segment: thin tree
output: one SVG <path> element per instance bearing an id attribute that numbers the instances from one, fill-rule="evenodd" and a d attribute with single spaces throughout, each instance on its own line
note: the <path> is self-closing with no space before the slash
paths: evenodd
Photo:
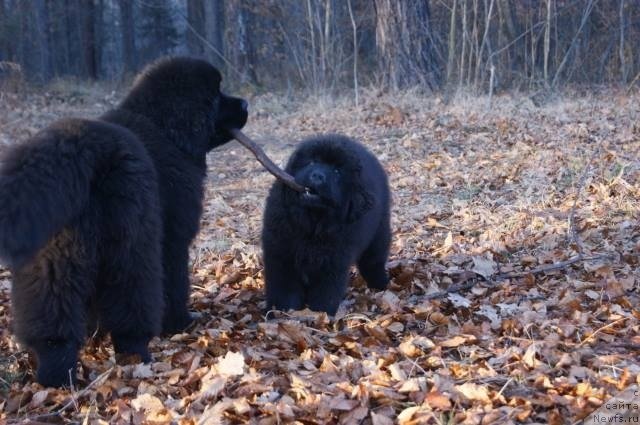
<path id="1" fill-rule="evenodd" d="M 543 77 L 546 86 L 549 81 L 548 64 L 549 60 L 550 44 L 551 24 L 551 20 L 552 0 L 546 0 L 546 17 L 544 39 L 543 65 Z"/>
<path id="2" fill-rule="evenodd" d="M 460 89 L 464 83 L 466 64 L 465 65 L 466 55 L 466 50 L 468 42 L 467 19 L 467 0 L 462 0 L 462 36 L 459 73 L 458 84 Z"/>
<path id="3" fill-rule="evenodd" d="M 353 76 L 354 86 L 355 104 L 357 108 L 359 105 L 359 99 L 358 76 L 358 47 L 357 30 L 357 26 L 356 22 L 352 8 L 351 0 L 348 0 L 347 2 L 349 14 L 352 26 L 353 32 Z"/>
<path id="4" fill-rule="evenodd" d="M 313 16 L 311 0 L 307 0 L 307 13 L 309 32 L 311 44 L 311 65 L 313 86 L 314 90 L 317 90 L 319 85 L 317 64 L 315 59 L 316 55 L 316 47 L 315 32 L 312 15 Z"/>
<path id="5" fill-rule="evenodd" d="M 33 6 L 34 27 L 36 31 L 36 38 L 38 57 L 38 74 L 42 82 L 46 82 L 50 79 L 52 74 L 51 53 L 49 38 L 49 11 L 45 0 L 35 0 Z"/>
<path id="6" fill-rule="evenodd" d="M 456 35 L 457 31 L 456 24 L 456 20 L 457 0 L 453 0 L 453 4 L 451 9 L 450 18 L 449 38 L 448 43 L 448 56 L 446 74 L 446 83 L 449 84 L 451 79 L 452 74 L 454 65 L 456 44 Z"/>
<path id="7" fill-rule="evenodd" d="M 486 46 L 488 46 L 488 37 L 489 31 L 491 24 L 491 20 L 493 12 L 494 0 L 490 0 L 490 2 L 487 9 L 486 0 L 484 0 L 485 8 L 487 11 L 484 24 L 484 31 L 481 43 L 478 51 L 477 58 L 475 78 L 474 85 L 477 90 L 479 88 L 480 74 L 482 63 L 482 57 Z M 489 54 L 489 58 L 492 58 L 491 54 Z"/>
<path id="8" fill-rule="evenodd" d="M 624 30 L 625 26 L 625 17 L 624 12 L 625 4 L 625 0 L 619 0 L 619 25 L 620 29 L 619 46 L 619 54 L 621 77 L 622 84 L 626 84 L 628 77 L 628 73 L 626 61 L 625 48 L 625 34 Z"/>
<path id="9" fill-rule="evenodd" d="M 121 24 L 122 42 L 122 55 L 125 74 L 135 72 L 137 67 L 135 35 L 133 9 L 133 2 L 129 0 L 119 0 L 119 7 Z"/>
<path id="10" fill-rule="evenodd" d="M 583 12 L 580 25 L 573 38 L 561 62 L 556 71 L 553 79 L 551 85 L 552 88 L 556 88 L 561 74 L 565 67 L 568 61 L 570 53 L 577 45 L 578 38 L 582 31 L 590 16 L 594 6 L 597 0 L 589 0 Z"/>
<path id="11" fill-rule="evenodd" d="M 432 90 L 440 85 L 442 67 L 439 60 L 439 55 L 436 49 L 432 32 L 430 6 L 429 1 L 425 0 L 406 2 L 399 2 L 391 0 L 375 0 L 374 4 L 376 8 L 376 43 L 383 74 L 387 79 L 387 83 L 394 89 L 415 85 L 424 85 Z"/>
<path id="12" fill-rule="evenodd" d="M 224 0 L 209 0 L 204 3 L 205 25 L 205 31 L 204 35 L 209 44 L 212 48 L 205 49 L 207 59 L 221 70 L 224 66 L 224 62 L 222 58 L 225 51 L 224 41 L 225 19 L 225 4 Z"/>
<path id="13" fill-rule="evenodd" d="M 87 77 L 91 79 L 97 79 L 98 75 L 98 57 L 97 53 L 95 31 L 96 33 L 96 8 L 94 0 L 81 0 L 82 26 L 82 35 L 81 39 L 84 56 L 84 70 Z"/>
<path id="14" fill-rule="evenodd" d="M 187 32 L 187 48 L 190 54 L 200 56 L 204 54 L 204 45 L 201 38 L 204 33 L 205 35 L 205 12 L 203 0 L 187 0 L 187 23 L 193 29 Z"/>

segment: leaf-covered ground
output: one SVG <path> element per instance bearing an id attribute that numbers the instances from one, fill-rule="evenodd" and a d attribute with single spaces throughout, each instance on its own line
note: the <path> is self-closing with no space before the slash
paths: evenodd
<path id="1" fill-rule="evenodd" d="M 640 103 L 638 97 L 610 93 L 565 96 L 537 108 L 526 96 L 494 98 L 489 110 L 486 98 L 460 97 L 450 103 L 409 93 L 394 95 L 369 94 L 357 109 L 351 102 L 316 99 L 298 102 L 265 96 L 253 100 L 251 121 L 245 129 L 277 163 L 283 164 L 298 139 L 321 132 L 340 132 L 357 138 L 378 155 L 388 172 L 393 192 L 393 244 L 389 267 L 394 280 L 387 291 L 372 294 L 354 271 L 350 292 L 335 318 L 308 311 L 291 313 L 273 312 L 266 321 L 263 312 L 260 236 L 262 208 L 272 179 L 236 141 L 211 153 L 205 212 L 192 255 L 192 310 L 200 314 L 196 324 L 186 333 L 152 341 L 154 364 L 116 365 L 109 340 L 88 345 L 82 354 L 79 386 L 71 390 L 44 389 L 33 382 L 33 365 L 10 335 L 9 272 L 0 270 L 0 421 L 41 423 L 190 424 L 244 423 L 355 424 L 545 423 L 558 424 L 593 420 L 592 411 L 602 409 L 599 418 L 625 414 L 627 407 L 640 404 L 638 385 L 640 381 Z M 37 95 L 0 95 L 0 145 L 22 139 L 61 115 L 97 116 L 120 97 L 116 93 L 53 91 Z"/>

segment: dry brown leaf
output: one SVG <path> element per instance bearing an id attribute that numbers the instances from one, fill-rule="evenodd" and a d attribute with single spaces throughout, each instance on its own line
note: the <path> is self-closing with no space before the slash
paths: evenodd
<path id="1" fill-rule="evenodd" d="M 223 376 L 236 376 L 244 374 L 244 370 L 245 366 L 244 357 L 241 352 L 235 352 L 229 351 L 223 358 L 219 360 L 216 366 L 216 370 Z"/>
<path id="2" fill-rule="evenodd" d="M 414 414 L 418 412 L 421 408 L 420 406 L 414 406 L 403 409 L 398 415 L 397 420 L 399 425 L 404 425 L 410 423 L 411 419 L 413 418 Z"/>
<path id="3" fill-rule="evenodd" d="M 471 401 L 478 401 L 484 404 L 491 404 L 491 399 L 489 395 L 488 389 L 484 386 L 479 385 L 471 382 L 468 382 L 461 385 L 454 386 L 454 389 L 457 393 L 463 396 L 466 400 Z"/>
<path id="4" fill-rule="evenodd" d="M 431 391 L 426 394 L 425 401 L 432 409 L 441 410 L 445 411 L 451 409 L 451 402 L 449 397 L 437 391 Z"/>
<path id="5" fill-rule="evenodd" d="M 388 368 L 391 374 L 392 378 L 398 381 L 405 381 L 407 378 L 405 373 L 401 366 L 397 363 L 394 363 L 390 365 L 389 364 Z"/>
<path id="6" fill-rule="evenodd" d="M 456 336 L 440 342 L 438 345 L 442 347 L 450 348 L 454 348 L 459 346 L 477 342 L 476 341 L 476 337 L 472 335 L 456 335 Z"/>
<path id="7" fill-rule="evenodd" d="M 33 395 L 30 402 L 29 403 L 29 407 L 32 408 L 36 408 L 42 405 L 47 399 L 49 395 L 49 391 L 45 389 L 37 392 Z"/>
<path id="8" fill-rule="evenodd" d="M 400 304 L 400 298 L 395 294 L 387 289 L 382 295 L 381 300 L 384 308 L 392 312 L 399 311 L 401 307 Z"/>
<path id="9" fill-rule="evenodd" d="M 135 365 L 132 372 L 132 377 L 134 378 L 143 379 L 150 378 L 154 376 L 154 372 L 152 370 L 152 365 L 150 364 L 140 363 L 136 365 Z"/>
<path id="10" fill-rule="evenodd" d="M 474 265 L 471 270 L 488 280 L 496 273 L 497 268 L 497 264 L 492 260 L 485 257 L 473 256 L 472 258 Z"/>
<path id="11" fill-rule="evenodd" d="M 530 344 L 525 353 L 522 360 L 524 364 L 533 369 L 537 367 L 540 363 L 536 357 L 538 353 L 538 348 L 536 343 Z"/>
<path id="12" fill-rule="evenodd" d="M 371 410 L 370 416 L 371 414 L 372 425 L 394 425 L 394 421 L 390 418 L 381 414 L 378 414 L 372 411 Z"/>
<path id="13" fill-rule="evenodd" d="M 131 407 L 136 410 L 142 412 L 151 424 L 170 424 L 173 416 L 164 406 L 160 399 L 150 394 L 145 394 L 140 395 L 131 401 Z"/>

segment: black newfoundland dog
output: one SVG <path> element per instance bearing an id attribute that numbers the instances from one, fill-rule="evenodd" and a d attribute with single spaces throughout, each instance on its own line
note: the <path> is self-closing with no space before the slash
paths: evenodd
<path id="1" fill-rule="evenodd" d="M 188 58 L 168 58 L 147 67 L 137 78 L 132 89 L 119 106 L 98 119 L 66 119 L 53 124 L 26 141 L 6 150 L 0 164 L 0 258 L 12 271 L 13 328 L 18 339 L 34 351 L 38 359 L 37 381 L 46 386 L 58 386 L 74 381 L 78 350 L 83 345 L 88 326 L 96 325 L 104 332 L 110 332 L 116 353 L 138 354 L 145 361 L 149 361 L 148 341 L 162 331 L 169 333 L 182 329 L 192 321 L 186 306 L 189 294 L 188 247 L 198 230 L 202 204 L 207 152 L 231 139 L 226 129 L 243 127 L 247 119 L 247 102 L 220 93 L 221 74 L 207 62 Z"/>
<path id="2" fill-rule="evenodd" d="M 388 256 L 391 235 L 390 228 L 390 197 L 386 173 L 374 155 L 359 144 L 344 136 L 331 135 L 312 138 L 301 143 L 289 160 L 286 169 L 298 183 L 311 190 L 304 193 L 296 192 L 277 181 L 271 189 L 266 203 L 262 236 L 266 286 L 267 309 L 274 307 L 281 310 L 302 309 L 306 303 L 311 309 L 334 314 L 345 294 L 351 265 L 356 264 L 369 287 L 380 290 L 386 288 L 389 279 L 385 267 Z"/>

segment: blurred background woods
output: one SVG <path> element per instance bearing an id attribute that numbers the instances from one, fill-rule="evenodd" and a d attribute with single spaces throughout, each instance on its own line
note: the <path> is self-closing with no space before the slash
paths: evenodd
<path id="1" fill-rule="evenodd" d="M 55 78 L 118 79 L 128 76 L 153 59 L 166 54 L 191 54 L 205 57 L 221 69 L 228 82 L 256 91 L 295 89 L 329 92 L 352 90 L 360 85 L 397 89 L 417 86 L 427 90 L 466 88 L 485 93 L 503 90 L 555 89 L 560 86 L 587 84 L 631 84 L 640 71 L 640 1 L 624 0 L 0 0 L 0 78 L 17 74 L 32 82 L 45 83 Z"/>

